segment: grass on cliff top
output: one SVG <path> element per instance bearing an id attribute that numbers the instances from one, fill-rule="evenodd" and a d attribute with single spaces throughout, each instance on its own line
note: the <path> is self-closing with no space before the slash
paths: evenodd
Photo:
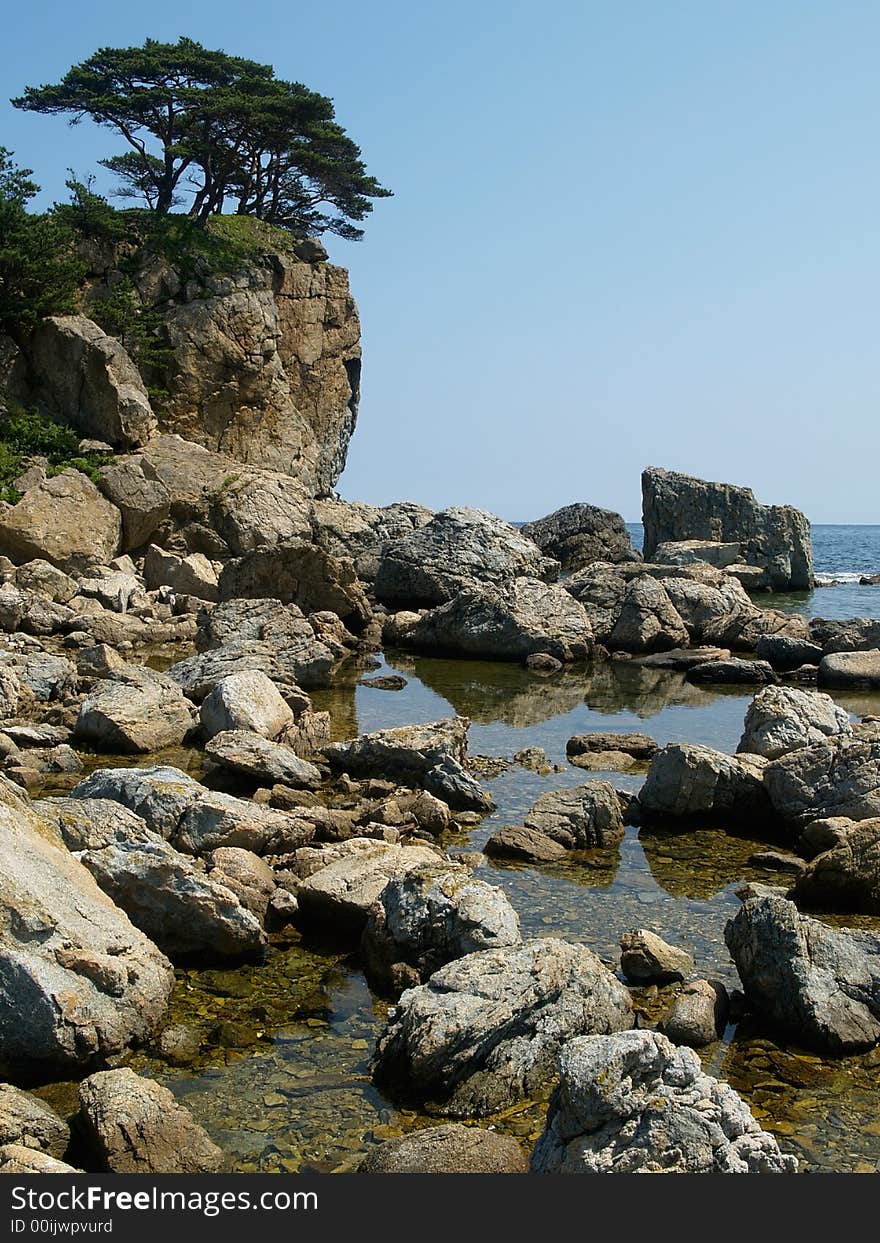
<path id="1" fill-rule="evenodd" d="M 68 468 L 78 469 L 89 477 L 96 485 L 100 483 L 99 467 L 112 463 L 112 455 L 93 453 L 82 455 L 79 451 L 79 434 L 69 427 L 58 424 L 39 412 L 25 409 L 14 403 L 8 403 L 5 409 L 0 405 L 0 500 L 16 505 L 22 494 L 13 486 L 14 480 L 20 476 L 26 468 L 27 458 L 40 457 L 47 459 L 46 473 L 51 477 Z"/>

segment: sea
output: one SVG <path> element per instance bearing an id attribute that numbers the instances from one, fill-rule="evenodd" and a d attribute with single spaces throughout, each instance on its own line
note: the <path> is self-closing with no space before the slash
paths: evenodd
<path id="1" fill-rule="evenodd" d="M 812 535 L 816 589 L 811 592 L 788 593 L 767 598 L 766 605 L 804 614 L 810 617 L 822 617 L 830 620 L 854 617 L 880 617 L 880 586 L 861 586 L 859 580 L 864 576 L 880 573 L 880 525 L 812 524 Z M 628 523 L 634 547 L 642 551 L 644 530 L 642 523 Z"/>

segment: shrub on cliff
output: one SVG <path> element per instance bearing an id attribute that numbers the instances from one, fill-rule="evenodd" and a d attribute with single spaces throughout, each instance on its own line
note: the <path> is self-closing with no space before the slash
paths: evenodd
<path id="1" fill-rule="evenodd" d="M 32 170 L 16 167 L 7 148 L 0 147 L 0 330 L 16 338 L 42 316 L 74 312 L 77 283 L 83 269 L 73 253 L 73 235 L 65 223 L 53 214 L 30 214 L 26 206 L 40 189 L 30 178 Z"/>
<path id="2" fill-rule="evenodd" d="M 155 213 L 168 213 L 193 186 L 190 215 L 201 223 L 233 203 L 238 214 L 250 215 L 303 235 L 330 231 L 352 240 L 363 235 L 358 225 L 372 209 L 372 200 L 391 193 L 366 171 L 359 148 L 336 121 L 332 100 L 301 85 L 276 78 L 272 67 L 207 49 L 189 38 L 170 44 L 148 38 L 140 48 L 102 48 L 70 70 L 58 84 L 27 88 L 12 104 L 25 110 L 70 116 L 74 125 L 86 116 L 122 137 L 130 148 L 100 162 L 121 178 L 120 195 L 144 203 Z"/>
<path id="3" fill-rule="evenodd" d="M 113 455 L 95 453 L 81 454 L 79 450 L 79 435 L 74 429 L 60 424 L 37 411 L 25 409 L 14 402 L 0 403 L 0 499 L 14 505 L 22 496 L 14 486 L 15 479 L 24 471 L 28 458 L 41 458 L 46 460 L 46 475 L 53 476 L 68 468 L 78 469 L 90 477 L 95 484 L 100 484 L 99 467 L 112 463 Z"/>

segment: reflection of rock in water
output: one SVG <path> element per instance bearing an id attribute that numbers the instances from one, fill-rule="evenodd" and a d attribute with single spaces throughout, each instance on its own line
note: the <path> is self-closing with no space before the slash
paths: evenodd
<path id="1" fill-rule="evenodd" d="M 613 714 L 629 709 L 641 719 L 650 718 L 669 706 L 708 706 L 717 696 L 686 680 L 683 674 L 641 666 L 627 661 L 610 661 L 595 665 L 586 684 L 585 700 L 589 708 L 597 712 Z"/>
<path id="2" fill-rule="evenodd" d="M 726 888 L 747 879 L 768 881 L 767 873 L 748 864 L 749 855 L 766 847 L 765 843 L 712 829 L 696 830 L 685 833 L 673 833 L 642 829 L 639 834 L 639 841 L 655 881 L 673 897 L 705 900 L 710 898 Z"/>
<path id="3" fill-rule="evenodd" d="M 356 705 L 356 684 L 347 682 L 311 693 L 313 708 L 317 711 L 328 711 L 331 719 L 330 741 L 342 741 L 357 737 L 360 733 Z"/>
<path id="4" fill-rule="evenodd" d="M 450 702 L 457 713 L 468 717 L 476 724 L 500 722 L 519 728 L 535 725 L 569 713 L 583 702 L 586 687 L 589 683 L 589 674 L 583 670 L 578 673 L 567 671 L 547 677 L 537 675 L 519 665 L 503 662 L 467 661 L 417 657 L 407 660 L 394 653 L 393 663 L 396 668 L 407 667 L 425 685 Z"/>

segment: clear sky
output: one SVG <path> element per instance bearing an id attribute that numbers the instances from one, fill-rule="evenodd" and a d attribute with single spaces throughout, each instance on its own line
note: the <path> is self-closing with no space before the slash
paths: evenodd
<path id="1" fill-rule="evenodd" d="M 396 196 L 377 203 L 363 243 L 328 242 L 333 260 L 348 266 L 364 324 L 362 413 L 340 489 L 347 499 L 477 505 L 523 521 L 579 499 L 640 517 L 639 471 L 648 463 L 752 486 L 761 500 L 798 504 L 815 521 L 879 522 L 880 400 L 880 142 L 880 6 L 873 0 L 550 0 L 543 4 L 515 0 L 337 0 L 323 5 L 277 0 L 75 4 L 35 0 L 7 12 L 0 57 L 3 101 L 25 86 L 50 82 L 97 48 L 186 36 L 274 65 L 278 73 L 335 98 L 337 117 L 362 148 L 368 167 Z M 3 102 L 0 138 L 54 198 L 62 197 L 66 166 L 83 175 L 117 147 L 110 132 L 16 111 Z"/>

